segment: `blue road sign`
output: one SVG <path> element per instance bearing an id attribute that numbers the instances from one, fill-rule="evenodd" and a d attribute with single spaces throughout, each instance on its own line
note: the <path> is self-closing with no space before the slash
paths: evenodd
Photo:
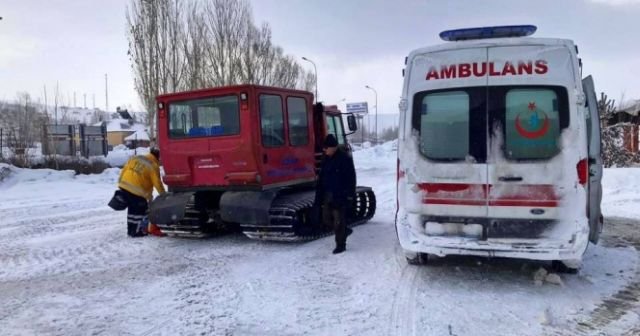
<path id="1" fill-rule="evenodd" d="M 366 102 L 359 102 L 355 103 L 347 103 L 346 106 L 347 109 L 347 113 L 360 114 L 367 114 L 368 112 L 368 103 Z"/>

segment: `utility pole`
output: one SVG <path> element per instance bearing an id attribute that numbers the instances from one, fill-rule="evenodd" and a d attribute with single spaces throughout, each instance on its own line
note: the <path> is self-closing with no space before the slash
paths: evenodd
<path id="1" fill-rule="evenodd" d="M 47 117 L 47 119 L 49 118 L 48 111 L 47 97 L 47 93 L 46 84 L 44 86 L 44 97 L 45 113 Z"/>
<path id="2" fill-rule="evenodd" d="M 108 77 L 106 73 L 105 75 L 105 99 L 106 101 L 105 106 L 105 110 L 107 113 L 109 109 L 108 102 Z"/>
<path id="3" fill-rule="evenodd" d="M 315 83 L 315 101 L 318 102 L 319 102 L 318 93 L 318 81 L 316 64 L 312 61 L 309 59 L 305 57 L 302 57 L 302 59 L 309 62 L 313 65 L 314 69 Z"/>
<path id="4" fill-rule="evenodd" d="M 55 119 L 55 125 L 58 125 L 58 119 L 57 115 L 58 107 L 59 87 L 59 82 L 57 81 L 54 95 L 55 107 L 54 105 Z"/>
<path id="5" fill-rule="evenodd" d="M 377 103 L 377 91 L 373 88 L 368 85 L 366 85 L 365 88 L 369 89 L 373 91 L 374 91 L 375 97 L 375 130 L 374 134 L 375 134 L 374 140 L 376 144 L 378 143 L 377 124 L 377 116 L 378 112 Z"/>

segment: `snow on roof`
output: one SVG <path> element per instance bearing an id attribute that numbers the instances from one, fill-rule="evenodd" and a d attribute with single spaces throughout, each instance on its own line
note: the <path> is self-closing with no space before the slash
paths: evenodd
<path id="1" fill-rule="evenodd" d="M 628 103 L 624 105 L 624 107 L 619 109 L 617 112 L 623 112 L 631 115 L 636 116 L 640 113 L 640 100 L 633 100 Z"/>
<path id="2" fill-rule="evenodd" d="M 125 141 L 131 141 L 135 140 L 144 141 L 149 141 L 150 139 L 146 131 L 144 130 L 137 130 L 136 132 L 124 138 Z"/>
<path id="3" fill-rule="evenodd" d="M 131 131 L 143 131 L 147 128 L 144 124 L 138 123 L 129 124 L 129 121 L 126 119 L 118 118 L 107 121 L 107 132 Z"/>

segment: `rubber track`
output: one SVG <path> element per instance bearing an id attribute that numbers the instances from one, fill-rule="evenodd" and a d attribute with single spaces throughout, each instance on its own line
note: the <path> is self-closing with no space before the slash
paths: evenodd
<path id="1" fill-rule="evenodd" d="M 194 199 L 191 199 L 186 206 L 184 218 L 177 224 L 157 224 L 161 231 L 169 236 L 175 237 L 192 238 L 201 238 L 209 236 L 212 234 L 203 230 L 203 224 L 199 216 L 199 211 L 195 209 Z"/>
<path id="2" fill-rule="evenodd" d="M 270 224 L 261 226 L 253 225 L 241 225 L 242 232 L 251 239 L 267 241 L 279 241 L 294 242 L 315 240 L 333 234 L 332 230 L 321 227 L 307 234 L 299 234 L 296 229 L 307 228 L 312 225 L 309 221 L 309 212 L 313 206 L 315 195 L 315 191 L 307 191 L 298 193 L 279 195 L 273 202 L 269 210 Z M 200 238 L 223 234 L 228 231 L 215 229 L 205 231 L 192 199 L 187 205 L 185 216 L 178 224 L 157 224 L 161 231 L 170 236 L 188 238 Z M 374 216 L 376 207 L 376 196 L 370 188 L 359 188 L 357 192 L 358 198 L 357 202 L 361 205 L 355 209 L 354 214 L 355 218 L 347 218 L 349 227 L 353 227 L 364 223 Z"/>
<path id="3" fill-rule="evenodd" d="M 315 191 L 280 196 L 274 200 L 270 212 L 270 225 L 264 226 L 249 226 L 241 225 L 244 234 L 251 239 L 271 241 L 308 241 L 318 239 L 332 234 L 332 231 L 322 227 L 309 234 L 299 234 L 295 229 L 296 224 L 300 228 L 310 226 L 308 213 L 313 206 L 315 195 Z M 358 207 L 354 212 L 355 218 L 347 218 L 348 222 L 346 226 L 353 227 L 365 222 L 372 218 L 375 213 L 376 204 L 374 192 L 367 188 L 358 190 L 358 202 L 366 207 Z"/>

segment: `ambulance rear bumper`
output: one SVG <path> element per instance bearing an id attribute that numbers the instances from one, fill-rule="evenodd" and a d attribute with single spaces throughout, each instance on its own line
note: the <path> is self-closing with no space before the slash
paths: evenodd
<path id="1" fill-rule="evenodd" d="M 581 260 L 588 244 L 588 231 L 575 232 L 570 239 L 565 240 L 546 238 L 528 238 L 524 239 L 514 238 L 490 238 L 485 240 L 460 236 L 429 236 L 423 230 L 419 231 L 409 225 L 400 222 L 396 224 L 399 241 L 403 249 L 410 252 L 434 254 L 438 256 L 457 255 L 468 255 L 490 257 L 498 257 L 517 258 L 533 260 L 568 260 L 577 261 Z"/>

